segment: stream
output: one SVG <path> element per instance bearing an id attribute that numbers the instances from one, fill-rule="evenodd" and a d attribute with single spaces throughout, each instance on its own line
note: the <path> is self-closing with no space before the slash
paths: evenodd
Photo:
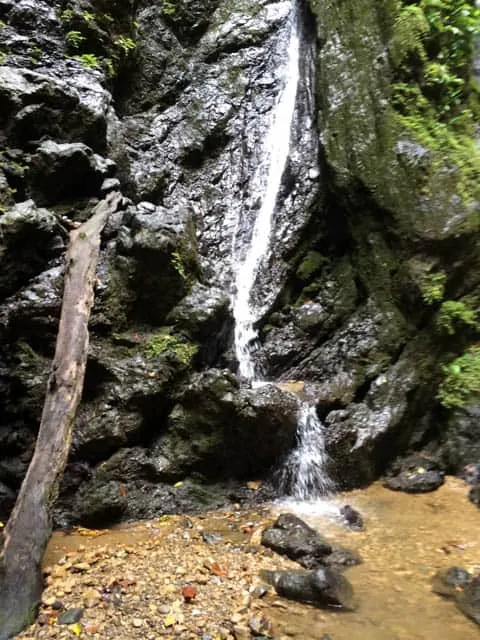
<path id="1" fill-rule="evenodd" d="M 348 570 L 347 575 L 359 600 L 359 608 L 356 612 L 342 613 L 287 601 L 270 594 L 250 605 L 253 611 L 259 611 L 272 621 L 275 637 L 303 640 L 318 640 L 326 634 L 333 640 L 473 640 L 478 638 L 478 627 L 457 610 L 453 603 L 431 592 L 430 578 L 437 570 L 455 565 L 477 572 L 480 568 L 480 542 L 478 536 L 478 509 L 466 499 L 468 489 L 463 481 L 449 477 L 444 486 L 433 493 L 416 495 L 392 492 L 375 483 L 367 489 L 337 495 L 331 505 L 350 504 L 361 511 L 366 527 L 364 532 L 347 531 L 336 521 L 326 516 L 314 515 L 320 511 L 311 506 L 296 512 L 333 541 L 358 551 L 364 563 Z M 135 558 L 132 550 L 161 535 L 156 548 L 159 552 L 182 555 L 183 535 L 172 539 L 174 528 L 181 523 L 181 517 L 173 517 L 166 526 L 155 527 L 155 523 L 142 522 L 88 535 L 83 531 L 67 535 L 57 532 L 51 540 L 45 559 L 45 564 L 52 564 L 80 549 L 84 552 L 109 548 L 115 557 L 120 556 L 124 548 L 131 549 L 127 571 L 135 574 Z M 228 566 L 239 554 L 227 555 L 244 544 L 248 549 L 258 538 L 258 532 L 275 517 L 280 507 L 274 506 L 265 511 L 253 512 L 215 512 L 191 519 L 194 526 L 221 536 L 226 544 L 204 545 L 221 566 Z M 259 582 L 255 574 L 260 566 L 278 567 L 280 557 L 267 552 L 265 557 L 259 553 L 247 556 L 252 563 L 252 571 L 242 580 L 232 574 L 233 582 L 222 579 L 217 597 L 225 599 L 232 590 L 240 592 L 244 579 L 248 587 Z M 240 525 L 250 520 L 256 524 L 248 542 Z M 171 581 L 175 582 L 176 566 L 171 566 Z M 167 637 L 203 637 L 194 635 L 182 636 L 166 633 Z M 48 637 L 61 637 L 49 632 Z"/>

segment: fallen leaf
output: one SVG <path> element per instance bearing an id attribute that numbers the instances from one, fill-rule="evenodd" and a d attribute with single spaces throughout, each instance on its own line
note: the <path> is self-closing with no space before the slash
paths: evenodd
<path id="1" fill-rule="evenodd" d="M 69 625 L 69 629 L 77 636 L 80 636 L 82 631 L 82 627 L 80 623 L 74 623 L 76 624 Z"/>
<path id="2" fill-rule="evenodd" d="M 247 481 L 247 486 L 249 489 L 258 490 L 261 486 L 261 482 L 259 481 L 249 481 L 248 483 Z"/>
<path id="3" fill-rule="evenodd" d="M 177 488 L 183 486 L 184 482 L 182 481 L 180 481 L 176 483 L 172 486 L 175 488 Z"/>
<path id="4" fill-rule="evenodd" d="M 172 614 L 168 614 L 165 619 L 164 622 L 165 627 L 169 627 L 175 625 L 176 621 L 176 616 Z"/>
<path id="5" fill-rule="evenodd" d="M 119 487 L 120 493 L 122 497 L 126 497 L 127 492 L 126 488 L 124 484 L 120 484 Z"/>
<path id="6" fill-rule="evenodd" d="M 217 561 L 215 561 L 209 566 L 209 571 L 210 569 L 211 573 L 217 576 L 222 576 L 226 575 L 226 573 L 224 569 L 219 565 Z"/>

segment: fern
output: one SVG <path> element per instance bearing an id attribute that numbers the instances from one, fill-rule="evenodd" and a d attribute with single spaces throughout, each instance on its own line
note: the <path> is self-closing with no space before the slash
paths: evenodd
<path id="1" fill-rule="evenodd" d="M 423 62 L 426 58 L 426 53 L 423 42 L 424 37 L 430 31 L 430 26 L 428 21 L 422 8 L 416 5 L 407 5 L 401 9 L 395 21 L 394 25 L 393 34 L 389 44 L 389 49 L 392 60 L 395 66 L 399 66 L 408 56 L 414 54 Z"/>

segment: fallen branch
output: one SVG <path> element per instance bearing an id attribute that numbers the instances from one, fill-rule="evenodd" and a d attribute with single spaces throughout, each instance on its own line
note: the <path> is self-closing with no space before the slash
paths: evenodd
<path id="1" fill-rule="evenodd" d="M 94 282 L 100 247 L 100 235 L 110 214 L 116 211 L 121 201 L 121 195 L 115 191 L 97 205 L 90 219 L 71 233 L 66 258 L 63 299 L 55 353 L 47 390 L 34 454 L 23 482 L 15 505 L 3 533 L 0 544 L 0 640 L 7 640 L 33 621 L 43 588 L 41 561 L 52 530 L 52 509 L 57 497 L 59 485 L 68 457 L 75 414 L 82 394 L 89 339 L 88 324 L 94 297 Z"/>

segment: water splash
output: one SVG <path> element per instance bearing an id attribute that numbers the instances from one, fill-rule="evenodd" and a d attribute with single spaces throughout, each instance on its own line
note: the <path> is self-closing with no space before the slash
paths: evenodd
<path id="1" fill-rule="evenodd" d="M 303 401 L 299 406 L 297 424 L 297 446 L 289 455 L 281 471 L 280 478 L 280 487 L 282 495 L 287 495 L 302 501 L 310 500 L 322 497 L 332 492 L 335 486 L 326 471 L 328 457 L 325 446 L 323 426 L 317 414 L 315 407 Z"/>
<path id="2" fill-rule="evenodd" d="M 287 59 L 284 71 L 285 82 L 273 111 L 273 120 L 268 132 L 264 147 L 263 158 L 253 178 L 254 189 L 263 194 L 260 208 L 253 228 L 250 245 L 243 263 L 235 265 L 237 273 L 235 285 L 236 293 L 233 303 L 233 313 L 235 321 L 235 347 L 237 360 L 239 364 L 238 372 L 241 377 L 254 382 L 259 376 L 253 355 L 258 334 L 255 324 L 259 316 L 259 310 L 254 308 L 252 301 L 252 294 L 260 267 L 268 259 L 272 230 L 272 223 L 283 174 L 290 150 L 290 131 L 295 111 L 295 105 L 299 79 L 299 37 L 296 8 L 293 4 L 289 23 L 290 32 L 288 44 Z"/>

